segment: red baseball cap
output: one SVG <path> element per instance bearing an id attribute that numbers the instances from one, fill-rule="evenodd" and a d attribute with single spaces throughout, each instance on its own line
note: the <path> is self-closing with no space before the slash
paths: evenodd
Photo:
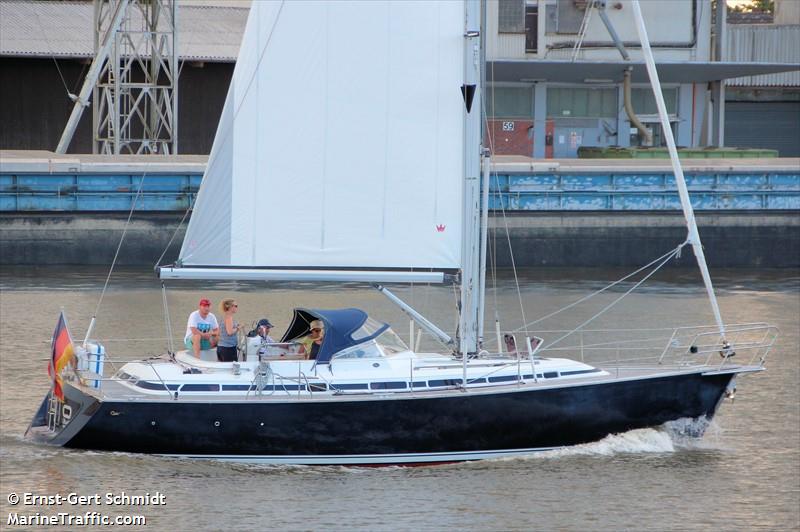
<path id="1" fill-rule="evenodd" d="M 202 298 L 199 302 L 199 306 L 210 306 L 211 304 L 210 300 L 206 298 Z"/>

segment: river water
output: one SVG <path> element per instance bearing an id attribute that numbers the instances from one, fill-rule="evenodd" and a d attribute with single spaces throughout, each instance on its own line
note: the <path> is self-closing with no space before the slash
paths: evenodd
<path id="1" fill-rule="evenodd" d="M 800 275 L 797 271 L 716 271 L 714 275 L 723 315 L 727 323 L 768 322 L 782 330 L 768 360 L 768 371 L 740 379 L 735 402 L 726 401 L 703 440 L 687 439 L 668 427 L 618 434 L 596 443 L 520 458 L 421 468 L 360 468 L 247 465 L 52 448 L 27 442 L 21 437 L 49 384 L 46 369 L 49 341 L 60 308 L 64 308 L 74 339 L 81 339 L 96 307 L 106 272 L 101 270 L 5 269 L 0 279 L 0 529 L 25 529 L 9 523 L 10 515 L 100 514 L 146 516 L 146 529 L 195 530 L 351 530 L 438 530 L 449 528 L 471 530 L 754 530 L 798 530 L 800 523 Z M 357 306 L 394 325 L 401 337 L 408 338 L 408 322 L 388 301 L 371 289 L 355 287 L 282 287 L 232 284 L 209 287 L 196 283 L 169 286 L 168 303 L 174 338 L 181 338 L 187 316 L 202 295 L 216 302 L 230 294 L 239 301 L 241 322 L 250 323 L 266 315 L 280 330 L 288 324 L 293 306 L 325 308 Z M 150 272 L 117 271 L 99 309 L 95 338 L 102 339 L 112 359 L 122 361 L 162 352 L 168 346 L 160 286 Z M 664 271 L 592 323 L 591 328 L 669 327 L 712 323 L 711 312 L 697 274 L 687 268 Z M 523 311 L 528 322 L 573 302 L 626 273 L 607 269 L 522 271 L 519 295 L 512 275 L 500 274 L 487 300 L 487 316 L 493 316 L 496 301 L 504 330 L 521 326 Z M 397 292 L 443 328 L 452 330 L 454 295 L 451 289 L 417 287 Z M 623 293 L 627 286 L 603 294 L 576 308 L 538 324 L 536 331 L 576 327 Z M 101 496 L 87 505 L 10 504 L 9 499 L 26 494 Z M 164 505 L 107 504 L 106 494 L 164 494 Z"/>

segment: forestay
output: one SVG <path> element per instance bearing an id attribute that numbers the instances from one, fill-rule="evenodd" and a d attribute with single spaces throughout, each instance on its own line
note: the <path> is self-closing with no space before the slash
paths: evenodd
<path id="1" fill-rule="evenodd" d="M 461 260 L 464 107 L 460 89 L 463 82 L 464 3 L 446 0 L 441 2 L 253 2 L 239 55 L 204 178 L 180 254 L 181 266 L 369 268 L 460 268 Z"/>

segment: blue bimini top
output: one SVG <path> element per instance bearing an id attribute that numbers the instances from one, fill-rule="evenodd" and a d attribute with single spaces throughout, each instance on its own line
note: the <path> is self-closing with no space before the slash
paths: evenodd
<path id="1" fill-rule="evenodd" d="M 310 333 L 310 323 L 317 319 L 323 321 L 325 330 L 322 344 L 316 358 L 317 364 L 327 364 L 335 354 L 352 346 L 366 342 L 375 338 L 390 327 L 386 324 L 371 331 L 370 335 L 359 334 L 356 339 L 352 336 L 364 326 L 368 318 L 367 313 L 359 309 L 353 308 L 327 310 L 294 308 L 294 315 L 291 323 L 280 342 L 288 342 L 296 340 Z"/>

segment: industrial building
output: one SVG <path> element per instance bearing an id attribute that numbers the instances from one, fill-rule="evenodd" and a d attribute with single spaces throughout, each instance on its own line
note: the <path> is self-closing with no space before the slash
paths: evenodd
<path id="1" fill-rule="evenodd" d="M 730 146 L 777 149 L 782 157 L 800 157 L 800 71 L 757 76 L 750 76 L 727 80 L 726 99 L 725 145 Z M 778 2 L 775 16 L 761 21 L 754 17 L 732 17 L 736 22 L 728 25 L 728 36 L 725 54 L 726 60 L 736 62 L 776 61 L 797 64 L 800 60 L 800 1 Z"/>
<path id="2" fill-rule="evenodd" d="M 0 3 L 0 115 L 4 124 L 0 131 L 0 149 L 55 150 L 74 104 L 69 94 L 77 94 L 95 54 L 94 2 L 5 0 Z M 214 6 L 198 5 L 180 5 L 177 17 L 178 92 L 178 153 L 208 154 L 233 70 L 249 10 L 239 2 Z M 83 114 L 68 150 L 69 153 L 93 153 L 93 110 L 90 105 Z"/>
<path id="3" fill-rule="evenodd" d="M 645 135 L 634 126 L 625 104 L 625 71 L 631 67 L 630 107 L 648 132 L 652 134 L 652 145 L 661 146 L 661 134 L 654 102 L 640 58 L 640 49 L 627 2 L 602 2 L 602 8 L 585 10 L 586 2 L 572 0 L 528 2 L 490 0 L 488 12 L 487 76 L 493 89 L 489 99 L 497 151 L 541 158 L 574 158 L 581 146 L 645 146 Z M 684 147 L 725 146 L 726 80 L 764 71 L 795 71 L 790 74 L 778 74 L 797 83 L 800 78 L 800 45 L 800 23 L 781 27 L 779 31 L 765 36 L 759 27 L 746 30 L 759 35 L 767 46 L 749 55 L 743 45 L 742 29 L 727 27 L 723 2 L 716 2 L 716 13 L 708 0 L 672 0 L 668 2 L 643 2 L 642 8 L 658 66 L 665 99 L 677 144 Z M 797 155 L 800 149 L 795 142 L 776 143 L 783 156 Z M 797 114 L 785 113 L 777 122 L 798 124 Z M 734 127 L 738 143 L 741 129 Z M 733 45 L 735 53 L 726 52 Z"/>
<path id="4" fill-rule="evenodd" d="M 178 83 L 164 90 L 163 113 L 176 108 L 177 121 L 169 122 L 167 139 L 131 146 L 107 135 L 113 118 L 98 100 L 111 101 L 110 79 L 101 80 L 90 101 L 79 96 L 101 39 L 102 10 L 125 5 L 175 7 L 174 0 L 109 0 L 94 2 L 1 0 L 0 15 L 0 264 L 109 264 L 124 230 L 129 212 L 133 215 L 119 263 L 151 266 L 172 241 L 164 260 L 172 260 L 200 183 L 230 81 L 249 10 L 247 1 L 205 3 L 183 0 L 170 15 L 176 31 L 167 43 L 169 66 Z M 644 264 L 685 237 L 685 222 L 679 212 L 672 171 L 667 160 L 577 160 L 580 151 L 661 145 L 662 137 L 627 0 L 488 0 L 486 16 L 487 138 L 495 153 L 490 208 L 510 214 L 502 219 L 519 266 L 628 266 Z M 800 157 L 800 21 L 782 24 L 779 17 L 753 24 L 726 25 L 725 9 L 712 10 L 712 0 L 650 0 L 642 4 L 677 145 L 692 148 L 727 146 L 776 149 L 782 157 Z M 697 160 L 685 162 L 688 183 L 712 266 L 800 266 L 800 159 Z M 137 59 L 120 46 L 110 55 L 119 74 Z M 135 27 L 150 11 L 127 19 L 129 33 L 148 33 Z M 66 126 L 76 116 L 81 116 L 63 151 Z M 509 265 L 509 250 L 498 246 L 497 265 Z M 700 157 L 742 153 L 699 149 Z M 118 121 L 135 114 L 121 105 Z M 498 217 L 491 217 L 490 231 L 500 231 Z M 155 63 L 142 56 L 137 68 Z M 133 149 L 157 155 L 127 155 Z M 651 157 L 657 149 L 638 152 Z"/>
<path id="5" fill-rule="evenodd" d="M 496 153 L 548 158 L 574 158 L 580 147 L 660 145 L 661 136 L 628 5 L 625 1 L 594 2 L 595 9 L 587 9 L 588 0 L 488 0 L 487 5 L 487 45 L 488 115 L 493 117 L 489 128 Z M 781 25 L 768 36 L 760 29 L 727 26 L 723 10 L 713 11 L 711 0 L 646 1 L 643 6 L 677 143 L 685 147 L 724 146 L 727 132 L 736 146 L 747 146 L 746 129 L 736 124 L 748 119 L 748 106 L 732 104 L 733 123 L 725 125 L 726 84 L 739 89 L 742 79 L 780 79 L 783 88 L 800 87 L 800 24 Z M 0 133 L 0 148 L 54 150 L 74 104 L 68 94 L 76 94 L 94 54 L 92 2 L 5 0 L 0 4 L 0 107 L 4 125 Z M 176 26 L 179 67 L 177 153 L 208 154 L 248 13 L 246 2 L 212 4 L 180 3 Z M 68 150 L 72 153 L 90 153 L 99 151 L 93 137 L 92 110 L 87 107 Z M 769 122 L 776 131 L 791 131 L 798 104 L 777 106 Z M 759 134 L 752 144 L 759 148 L 770 138 L 783 156 L 799 155 L 800 147 L 778 135 Z M 637 130 L 626 108 L 625 83 L 626 71 L 630 73 L 629 107 L 641 123 Z M 748 39 L 761 38 L 769 45 L 747 50 Z M 771 78 L 751 76 L 775 72 Z M 741 92 L 735 92 L 736 103 L 741 101 Z"/>

